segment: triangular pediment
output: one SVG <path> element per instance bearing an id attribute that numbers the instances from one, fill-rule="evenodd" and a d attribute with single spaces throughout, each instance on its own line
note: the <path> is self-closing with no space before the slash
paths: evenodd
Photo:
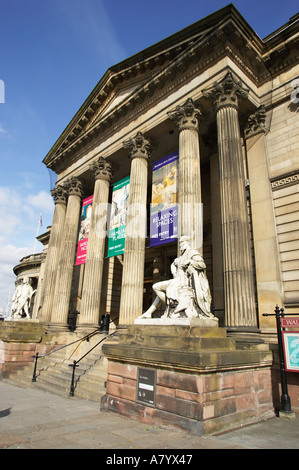
<path id="1" fill-rule="evenodd" d="M 168 84 L 176 77 L 183 83 L 187 76 L 186 72 L 190 66 L 197 70 L 202 70 L 210 66 L 213 61 L 219 61 L 223 55 L 229 55 L 252 80 L 256 79 L 259 67 L 264 67 L 264 62 L 267 58 L 262 55 L 268 51 L 264 43 L 249 26 L 232 4 L 224 8 L 144 50 L 110 68 L 101 79 L 47 155 L 43 161 L 48 167 L 57 171 L 66 165 L 65 155 L 69 156 L 75 150 L 84 145 L 97 135 L 102 135 L 111 129 L 111 123 L 119 122 L 138 104 L 143 103 L 143 110 L 146 103 L 157 89 L 169 90 Z"/>

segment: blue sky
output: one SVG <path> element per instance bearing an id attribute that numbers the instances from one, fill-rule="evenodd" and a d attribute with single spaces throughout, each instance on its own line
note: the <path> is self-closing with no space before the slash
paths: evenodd
<path id="1" fill-rule="evenodd" d="M 5 311 L 6 305 L 13 293 L 15 277 L 12 269 L 22 257 L 33 252 L 39 217 L 42 212 L 43 225 L 40 229 L 40 234 L 51 224 L 54 206 L 50 193 L 50 178 L 48 170 L 41 162 L 89 94 L 108 68 L 227 5 L 230 1 L 212 0 L 146 0 L 0 0 L 0 83 L 4 84 L 4 102 L 0 102 L 0 209 L 1 213 L 0 236 L 0 311 Z M 297 0 L 250 0 L 235 0 L 234 4 L 252 28 L 262 39 L 288 21 L 298 10 Z M 42 251 L 42 245 L 37 243 L 37 252 Z"/>

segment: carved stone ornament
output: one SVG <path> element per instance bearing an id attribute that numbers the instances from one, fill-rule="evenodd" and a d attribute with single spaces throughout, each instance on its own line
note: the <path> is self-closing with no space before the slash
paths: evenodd
<path id="1" fill-rule="evenodd" d="M 134 137 L 123 142 L 123 147 L 128 150 L 130 155 L 129 155 L 131 159 L 136 158 L 143 158 L 147 159 L 151 156 L 150 155 L 152 149 L 153 143 L 149 138 L 145 138 L 143 134 L 140 132 L 138 132 L 135 137 Z"/>
<path id="2" fill-rule="evenodd" d="M 81 198 L 83 193 L 83 186 L 79 179 L 75 177 L 71 177 L 66 181 L 65 185 L 67 189 L 69 197 L 70 195 L 74 195 L 77 196 Z"/>
<path id="3" fill-rule="evenodd" d="M 198 130 L 198 117 L 202 114 L 200 110 L 195 107 L 193 100 L 190 97 L 185 103 L 185 104 L 181 106 L 177 106 L 174 110 L 167 113 L 169 118 L 175 121 L 179 129 L 179 130 L 188 129 L 194 129 Z"/>
<path id="4" fill-rule="evenodd" d="M 99 156 L 98 160 L 90 165 L 90 170 L 94 172 L 95 176 L 95 179 L 101 179 L 105 180 L 110 181 L 113 172 L 112 167 L 112 165 L 104 158 Z"/>
<path id="5" fill-rule="evenodd" d="M 203 90 L 203 96 L 213 101 L 216 111 L 221 108 L 227 106 L 233 107 L 238 109 L 240 99 L 245 99 L 248 95 L 249 90 L 243 88 L 241 81 L 235 80 L 230 70 L 220 82 L 215 82 L 211 90 Z"/>
<path id="6" fill-rule="evenodd" d="M 262 105 L 256 110 L 256 112 L 249 116 L 247 124 L 247 126 L 244 130 L 245 134 L 245 138 L 247 138 L 251 137 L 256 134 L 261 132 L 265 132 L 265 126 L 266 114 L 265 107 L 266 106 Z"/>
<path id="7" fill-rule="evenodd" d="M 68 196 L 66 188 L 62 185 L 58 185 L 57 187 L 52 190 L 51 189 L 51 194 L 54 199 L 54 203 L 57 204 L 65 204 L 66 206 L 67 200 L 67 196 Z"/>

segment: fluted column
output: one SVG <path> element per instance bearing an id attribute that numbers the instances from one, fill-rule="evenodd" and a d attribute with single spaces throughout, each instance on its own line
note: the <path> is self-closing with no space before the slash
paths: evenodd
<path id="1" fill-rule="evenodd" d="M 142 314 L 143 302 L 144 267 L 146 224 L 147 181 L 148 177 L 148 161 L 151 148 L 149 140 L 142 135 L 139 131 L 135 137 L 123 143 L 124 147 L 129 150 L 131 160 L 130 183 L 127 217 L 126 235 L 124 255 L 120 306 L 119 325 L 125 326 L 133 323 L 135 318 Z"/>
<path id="2" fill-rule="evenodd" d="M 202 251 L 202 237 L 203 229 L 202 216 L 201 193 L 200 159 L 199 140 L 199 127 L 198 118 L 201 114 L 200 110 L 195 107 L 192 99 L 188 99 L 183 106 L 178 106 L 172 111 L 168 113 L 169 118 L 175 121 L 179 130 L 179 190 L 178 194 L 179 212 L 179 223 L 178 232 L 179 236 L 190 236 L 192 240 L 191 244 L 192 248 Z"/>
<path id="3" fill-rule="evenodd" d="M 66 189 L 63 185 L 59 185 L 51 191 L 55 203 L 55 207 L 51 229 L 50 231 L 50 235 L 46 261 L 45 263 L 42 300 L 42 306 L 41 313 L 38 315 L 39 321 L 50 322 L 54 297 L 55 287 L 55 283 L 58 269 L 59 257 L 63 233 L 66 212 L 67 194 Z"/>
<path id="4" fill-rule="evenodd" d="M 100 157 L 90 168 L 95 174 L 95 180 L 93 200 L 92 211 L 88 241 L 83 286 L 81 306 L 79 320 L 81 324 L 91 324 L 95 326 L 99 324 L 100 304 L 102 285 L 102 279 L 104 256 L 105 244 L 107 225 L 106 227 L 108 208 L 109 184 L 111 177 L 111 166 L 104 158 Z"/>
<path id="5" fill-rule="evenodd" d="M 67 181 L 66 185 L 68 193 L 68 200 L 64 226 L 62 243 L 60 253 L 60 257 L 56 283 L 51 322 L 61 324 L 66 324 L 68 316 L 73 273 L 78 237 L 78 228 L 81 209 L 82 186 L 78 178 L 72 177 Z"/>
<path id="6" fill-rule="evenodd" d="M 224 285 L 226 325 L 231 328 L 249 327 L 253 328 L 257 326 L 250 242 L 249 233 L 245 181 L 238 113 L 239 100 L 248 96 L 248 90 L 243 89 L 241 83 L 236 81 L 230 72 L 219 82 L 215 84 L 212 90 L 203 94 L 213 100 L 216 109 L 217 117 L 218 148 L 219 158 L 222 231 L 224 278 Z"/>
<path id="7" fill-rule="evenodd" d="M 251 208 L 251 214 L 254 243 L 257 294 L 259 314 L 259 325 L 261 329 L 274 327 L 275 322 L 273 317 L 263 317 L 262 313 L 273 311 L 273 305 L 283 305 L 283 291 L 280 278 L 279 255 L 277 241 L 275 217 L 272 199 L 272 192 L 270 181 L 265 139 L 266 128 L 265 124 L 266 118 L 266 112 L 264 106 L 260 106 L 249 118 L 247 127 L 245 129 L 245 138 L 247 154 L 247 159 Z"/>

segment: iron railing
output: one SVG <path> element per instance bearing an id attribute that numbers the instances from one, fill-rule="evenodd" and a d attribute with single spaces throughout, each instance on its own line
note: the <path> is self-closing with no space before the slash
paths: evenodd
<path id="1" fill-rule="evenodd" d="M 281 386 L 281 411 L 288 414 L 292 414 L 293 412 L 291 406 L 291 401 L 288 392 L 287 378 L 286 374 L 284 354 L 282 335 L 281 318 L 284 318 L 285 316 L 284 308 L 280 308 L 277 304 L 274 310 L 275 313 L 271 314 L 267 313 L 263 313 L 263 316 L 275 316 L 276 318 L 277 335 L 278 339 L 279 358 L 280 364 Z M 298 313 L 289 313 L 286 315 L 290 316 L 294 315 L 298 316 Z"/>
<path id="2" fill-rule="evenodd" d="M 54 353 L 70 346 L 76 343 L 85 341 L 89 341 L 89 339 L 97 334 L 102 333 L 108 335 L 103 338 L 97 343 L 79 359 L 77 361 L 73 360 L 73 364 L 69 364 L 70 367 L 73 367 L 71 383 L 70 389 L 69 396 L 74 396 L 75 386 L 75 370 L 81 360 L 84 358 L 92 351 L 101 343 L 109 337 L 111 337 L 118 331 L 116 330 L 109 335 L 109 324 L 113 321 L 117 320 L 117 318 L 112 319 L 114 320 L 107 321 L 107 318 L 103 319 L 102 317 L 101 326 L 97 328 L 93 331 L 78 339 L 60 347 L 45 354 L 41 355 L 38 352 L 33 356 L 34 360 L 34 368 L 31 382 L 36 382 L 37 376 L 37 369 L 38 359 L 46 357 Z"/>

